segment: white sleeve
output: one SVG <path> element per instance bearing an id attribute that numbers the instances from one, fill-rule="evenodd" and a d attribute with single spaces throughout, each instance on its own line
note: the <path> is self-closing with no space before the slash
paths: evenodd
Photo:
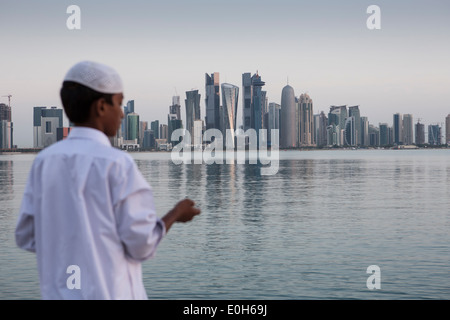
<path id="1" fill-rule="evenodd" d="M 165 225 L 163 221 L 158 217 L 154 206 L 152 190 L 139 171 L 134 163 L 133 164 L 122 181 L 120 200 L 115 206 L 115 214 L 119 236 L 124 246 L 127 255 L 131 258 L 138 261 L 144 261 L 154 256 L 158 245 L 166 233 Z"/>
<path id="2" fill-rule="evenodd" d="M 28 251 L 32 252 L 36 251 L 35 245 L 34 222 L 33 192 L 32 188 L 34 173 L 34 169 L 32 168 L 28 178 L 23 197 L 16 228 L 15 233 L 16 244 L 21 248 Z"/>

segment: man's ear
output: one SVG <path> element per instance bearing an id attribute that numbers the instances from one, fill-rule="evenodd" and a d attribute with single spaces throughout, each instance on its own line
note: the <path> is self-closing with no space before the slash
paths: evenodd
<path id="1" fill-rule="evenodd" d="M 93 107 L 96 116 L 103 116 L 106 110 L 105 107 L 106 107 L 106 103 L 105 98 L 102 97 L 94 102 L 94 109 Z"/>

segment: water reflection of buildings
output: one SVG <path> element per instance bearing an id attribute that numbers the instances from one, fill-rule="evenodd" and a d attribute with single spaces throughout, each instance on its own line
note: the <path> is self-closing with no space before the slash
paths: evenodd
<path id="1" fill-rule="evenodd" d="M 207 200 L 205 204 L 206 210 L 209 212 L 217 212 L 217 208 L 224 208 L 224 206 L 231 204 L 226 200 L 225 191 L 226 193 L 226 188 L 224 184 L 227 178 L 223 179 L 224 175 L 226 175 L 226 165 L 214 164 L 205 165 L 205 171 L 206 175 L 205 198 Z M 219 221 L 221 219 L 220 215 L 216 217 Z M 213 218 L 216 218 L 215 214 Z"/>
<path id="2" fill-rule="evenodd" d="M 7 161 L 0 161 L 0 201 L 12 200 L 13 195 L 14 176 L 13 171 L 13 161 L 9 160 L 5 160 Z M 3 205 L 0 207 L 4 207 Z"/>

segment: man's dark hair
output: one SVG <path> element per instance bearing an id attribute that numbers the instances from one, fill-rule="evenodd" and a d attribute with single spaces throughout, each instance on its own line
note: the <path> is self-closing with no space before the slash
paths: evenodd
<path id="1" fill-rule="evenodd" d="M 92 103 L 103 97 L 108 104 L 112 104 L 112 94 L 106 94 L 98 92 L 78 83 L 70 81 L 64 81 L 62 87 L 60 91 L 60 95 L 65 112 L 67 116 L 72 123 L 82 123 L 88 120 L 90 115 L 90 110 Z"/>

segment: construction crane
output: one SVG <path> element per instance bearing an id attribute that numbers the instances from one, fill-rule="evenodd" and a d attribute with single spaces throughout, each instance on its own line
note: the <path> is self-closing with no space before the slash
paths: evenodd
<path id="1" fill-rule="evenodd" d="M 12 95 L 8 94 L 10 95 L 5 95 L 1 97 L 8 97 L 8 103 L 9 109 L 11 107 L 10 102 Z"/>

